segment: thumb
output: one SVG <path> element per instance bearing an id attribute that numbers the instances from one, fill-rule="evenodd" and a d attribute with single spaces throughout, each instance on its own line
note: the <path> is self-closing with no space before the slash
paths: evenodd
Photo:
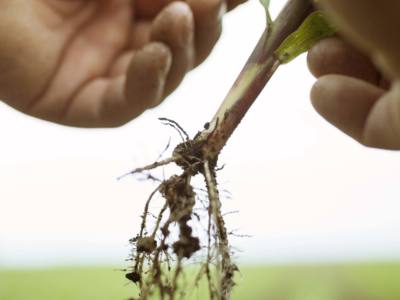
<path id="1" fill-rule="evenodd" d="M 378 66 L 382 68 L 382 71 L 392 78 L 400 78 L 400 37 L 398 33 L 400 26 L 400 20 L 399 16 L 400 8 L 400 1 L 396 0 L 332 0 L 318 0 L 332 18 L 335 23 L 346 36 L 358 46 L 369 54 Z"/>

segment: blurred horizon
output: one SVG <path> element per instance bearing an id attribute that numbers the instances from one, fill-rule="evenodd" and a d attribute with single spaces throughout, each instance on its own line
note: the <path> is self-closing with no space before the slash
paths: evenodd
<path id="1" fill-rule="evenodd" d="M 264 27 L 264 13 L 255 0 L 228 15 L 224 22 L 225 29 L 222 37 L 210 58 L 200 67 L 190 73 L 180 88 L 159 107 L 148 112 L 125 126 L 115 129 L 85 129 L 69 128 L 28 117 L 0 103 L 0 122 L 2 145 L 0 152 L 0 267 L 39 267 L 69 265 L 122 265 L 129 252 L 128 241 L 137 231 L 143 204 L 153 185 L 128 177 L 118 182 L 117 177 L 136 166 L 152 162 L 164 148 L 171 136 L 174 144 L 180 142 L 175 132 L 161 125 L 156 119 L 161 116 L 177 120 L 192 136 L 210 119 L 240 70 Z M 289 65 L 282 67 L 256 102 L 223 151 L 219 161 L 227 166 L 220 175 L 220 186 L 232 193 L 233 199 L 224 199 L 224 211 L 240 211 L 227 217 L 229 229 L 238 229 L 238 234 L 250 234 L 252 238 L 233 238 L 233 245 L 238 248 L 237 257 L 244 264 L 263 264 L 374 261 L 400 261 L 400 235 L 398 172 L 400 165 L 399 152 L 368 149 L 358 144 L 327 123 L 312 109 L 308 94 L 314 80 L 307 70 L 305 55 Z M 277 13 L 285 1 L 276 0 L 271 3 L 273 14 Z"/>
<path id="2" fill-rule="evenodd" d="M 270 266 L 244 267 L 236 276 L 235 280 L 237 284 L 233 290 L 232 299 L 239 300 L 251 299 L 256 300 L 288 299 L 293 300 L 308 300 L 312 299 L 325 300 L 362 300 L 398 300 L 400 293 L 400 287 L 398 283 L 400 272 L 400 264 L 391 265 L 373 264 L 353 265 L 311 266 Z M 20 300 L 24 299 L 37 300 L 57 299 L 64 300 L 79 300 L 94 299 L 98 300 L 121 299 L 127 299 L 138 294 L 137 286 L 127 281 L 123 276 L 123 272 L 100 267 L 92 268 L 70 268 L 64 268 L 37 270 L 0 270 L 0 298 L 6 300 Z M 196 288 L 188 289 L 185 284 L 185 300 L 208 299 L 205 282 L 201 282 Z"/>

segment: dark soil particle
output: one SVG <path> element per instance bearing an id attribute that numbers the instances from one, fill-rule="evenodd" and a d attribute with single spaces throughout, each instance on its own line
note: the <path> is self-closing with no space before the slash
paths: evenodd
<path id="1" fill-rule="evenodd" d="M 182 238 L 178 241 L 173 244 L 173 249 L 175 254 L 182 257 L 189 258 L 196 252 L 201 249 L 200 248 L 200 242 L 198 238 L 196 237 L 189 236 L 189 237 Z"/>
<path id="2" fill-rule="evenodd" d="M 153 252 L 156 248 L 157 247 L 157 243 L 153 237 L 142 237 L 137 240 L 137 251 L 140 252 L 144 252 L 149 254 Z"/>
<path id="3" fill-rule="evenodd" d="M 139 273 L 135 272 L 130 272 L 132 273 L 128 273 L 125 275 L 126 279 L 127 279 L 133 282 L 134 283 L 138 283 L 140 281 L 141 277 Z"/>

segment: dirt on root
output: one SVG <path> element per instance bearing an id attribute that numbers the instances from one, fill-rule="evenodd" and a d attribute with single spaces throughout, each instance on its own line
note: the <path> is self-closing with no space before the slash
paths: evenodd
<path id="1" fill-rule="evenodd" d="M 195 257 L 200 270 L 191 284 L 195 288 L 204 277 L 208 281 L 209 298 L 213 300 L 221 299 L 228 300 L 234 285 L 233 278 L 238 268 L 231 260 L 231 252 L 224 220 L 222 215 L 216 175 L 216 166 L 218 157 L 209 157 L 205 141 L 187 138 L 182 143 L 175 147 L 172 157 L 135 170 L 131 173 L 147 172 L 158 167 L 173 163 L 182 168 L 181 174 L 174 175 L 160 183 L 147 200 L 142 217 L 140 232 L 130 241 L 133 247 L 131 259 L 133 263 L 125 277 L 140 287 L 140 292 L 137 299 L 145 300 L 157 295 L 161 299 L 185 299 L 185 289 L 181 286 L 188 263 Z M 204 177 L 207 194 L 207 199 L 201 199 L 192 184 L 192 180 L 195 175 Z M 150 212 L 150 204 L 155 195 L 160 195 L 164 200 L 164 204 L 158 213 Z M 194 210 L 201 200 L 205 218 L 200 218 Z M 203 242 L 194 232 L 198 232 L 200 228 L 206 228 L 206 238 Z M 182 136 L 188 136 L 175 121 L 167 124 L 183 132 Z M 148 215 L 154 215 L 155 222 L 148 222 Z"/>

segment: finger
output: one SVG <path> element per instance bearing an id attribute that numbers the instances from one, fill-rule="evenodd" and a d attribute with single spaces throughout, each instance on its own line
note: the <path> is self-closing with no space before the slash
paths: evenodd
<path id="1" fill-rule="evenodd" d="M 222 15 L 225 13 L 226 5 L 224 0 L 187 0 L 187 2 L 191 8 L 193 13 L 195 25 L 195 31 L 196 65 L 200 64 L 210 53 L 221 34 L 222 28 Z"/>
<path id="2" fill-rule="evenodd" d="M 153 18 L 167 5 L 172 2 L 177 0 L 151 0 L 153 1 L 145 0 L 136 0 L 135 3 L 135 8 L 136 14 L 138 18 L 145 18 L 149 19 Z M 232 10 L 233 9 L 237 6 L 246 2 L 248 1 L 246 0 L 226 0 L 227 4 L 228 10 Z"/>
<path id="3" fill-rule="evenodd" d="M 239 5 L 244 3 L 248 1 L 246 0 L 228 0 L 227 2 L 227 6 L 228 10 L 232 10 L 233 9 Z"/>
<path id="4" fill-rule="evenodd" d="M 184 77 L 187 72 L 192 68 L 194 61 L 194 22 L 192 13 L 190 8 L 186 3 L 177 1 L 170 4 L 164 8 L 156 18 L 152 24 L 151 39 L 153 41 L 158 41 L 167 45 L 170 49 L 172 53 L 172 65 L 167 80 L 165 88 L 164 96 L 166 96 L 172 92 L 177 87 Z"/>
<path id="5" fill-rule="evenodd" d="M 161 102 L 167 81 L 167 77 L 172 67 L 172 54 L 169 48 L 164 44 L 157 42 L 153 42 L 148 44 L 140 51 L 135 54 L 128 71 L 125 90 L 128 101 L 132 104 L 134 102 L 135 106 L 140 108 L 143 110 L 149 107 L 153 107 L 157 105 Z"/>
<path id="6" fill-rule="evenodd" d="M 308 65 L 310 70 L 314 76 L 319 77 L 330 74 L 336 74 L 343 75 L 360 79 L 376 85 L 380 85 L 381 76 L 369 58 L 351 46 L 342 39 L 338 37 L 333 38 L 324 39 L 311 49 L 308 54 Z"/>
<path id="7" fill-rule="evenodd" d="M 384 94 L 383 90 L 369 83 L 354 78 L 338 75 L 328 75 L 320 78 L 313 87 L 311 93 L 312 104 L 319 114 L 332 124 L 344 132 L 358 141 L 365 144 L 364 131 L 369 114 L 379 98 Z"/>
<path id="8" fill-rule="evenodd" d="M 398 82 L 390 92 L 386 93 L 377 103 L 372 109 L 367 121 L 365 128 L 365 135 L 364 133 L 365 144 L 375 147 L 396 150 L 400 150 L 400 85 Z"/>
<path id="9" fill-rule="evenodd" d="M 124 75 L 128 72 L 129 67 L 131 64 L 133 58 L 137 51 L 133 50 L 129 50 L 124 52 L 118 57 L 117 56 L 115 63 L 111 66 L 109 71 L 107 75 L 107 77 L 113 78 L 114 77 L 118 77 Z"/>
<path id="10" fill-rule="evenodd" d="M 136 17 L 140 19 L 151 19 L 155 17 L 165 6 L 172 2 L 177 0 L 135 0 L 135 7 Z"/>
<path id="11" fill-rule="evenodd" d="M 139 49 L 141 48 L 150 41 L 151 31 L 152 22 L 147 20 L 137 20 L 139 21 L 135 21 L 134 26 L 132 31 L 131 46 L 134 49 Z"/>
<path id="12" fill-rule="evenodd" d="M 169 48 L 160 43 L 150 43 L 141 50 L 134 53 L 128 72 L 127 76 L 121 76 L 110 79 L 98 79 L 86 85 L 73 100 L 62 122 L 62 123 L 70 125 L 86 127 L 109 127 L 120 126 L 143 113 L 146 109 L 157 104 L 162 98 L 167 76 L 170 69 L 172 57 Z"/>
<path id="13" fill-rule="evenodd" d="M 400 9 L 400 1 L 390 0 L 383 0 L 378 2 L 375 0 L 318 0 L 326 9 L 343 33 L 350 37 L 352 42 L 356 43 L 360 47 L 366 50 L 390 77 L 395 77 L 400 78 L 400 60 L 399 56 L 400 48 L 400 42 L 398 38 L 398 29 L 400 25 L 400 20 L 398 16 Z"/>
<path id="14" fill-rule="evenodd" d="M 127 73 L 129 67 L 135 50 L 139 50 L 143 48 L 147 44 L 150 42 L 150 39 L 152 22 L 148 20 L 140 20 L 135 22 L 132 32 L 132 35 L 130 45 L 130 50 L 126 51 L 117 58 L 115 63 L 110 69 L 108 76 L 113 77 L 120 76 Z"/>

